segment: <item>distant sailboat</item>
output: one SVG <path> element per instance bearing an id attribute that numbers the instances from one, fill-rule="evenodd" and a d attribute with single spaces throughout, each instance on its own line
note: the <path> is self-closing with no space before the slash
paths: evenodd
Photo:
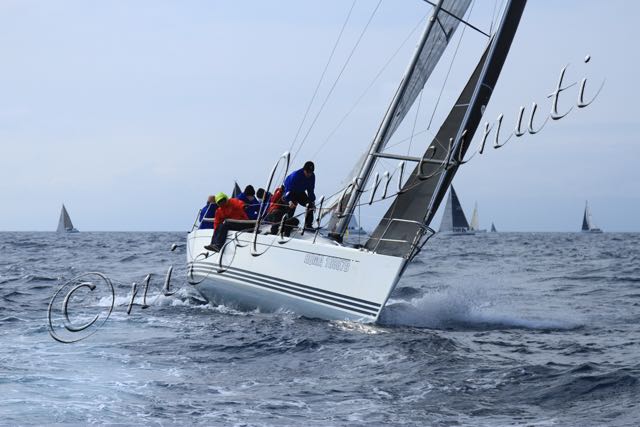
<path id="1" fill-rule="evenodd" d="M 493 233 L 497 232 L 497 230 L 493 222 L 492 222 L 491 226 L 491 230 L 489 230 Z"/>
<path id="2" fill-rule="evenodd" d="M 441 222 L 439 232 L 441 233 L 451 235 L 471 235 L 476 234 L 470 230 L 469 224 L 467 220 L 457 195 L 452 185 L 451 187 Z"/>
<path id="3" fill-rule="evenodd" d="M 232 198 L 236 198 L 238 196 L 242 193 L 242 189 L 240 187 L 237 182 L 234 182 L 234 187 L 232 191 Z"/>
<path id="4" fill-rule="evenodd" d="M 486 229 L 481 230 L 479 226 L 479 221 L 478 212 L 477 201 L 474 206 L 474 210 L 472 216 L 471 223 L 470 221 L 469 227 L 470 231 L 477 232 L 486 232 Z"/>
<path id="5" fill-rule="evenodd" d="M 352 216 L 347 229 L 347 233 L 350 235 L 366 235 L 367 233 L 359 224 L 355 216 Z"/>
<path id="6" fill-rule="evenodd" d="M 69 215 L 63 203 L 61 211 L 58 225 L 57 230 L 58 233 L 75 233 L 79 232 L 73 225 Z"/>
<path id="7" fill-rule="evenodd" d="M 594 225 L 588 203 L 586 200 L 585 205 L 585 209 L 583 219 L 582 227 L 581 232 L 597 233 L 602 233 L 602 230 Z"/>

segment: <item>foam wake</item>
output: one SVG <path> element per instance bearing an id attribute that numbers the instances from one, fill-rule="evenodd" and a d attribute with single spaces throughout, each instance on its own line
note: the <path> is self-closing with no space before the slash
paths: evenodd
<path id="1" fill-rule="evenodd" d="M 547 317 L 542 318 L 532 315 L 524 315 L 514 312 L 513 304 L 498 304 L 489 297 L 486 290 L 480 289 L 461 289 L 449 288 L 444 290 L 426 294 L 409 302 L 389 302 L 382 311 L 379 322 L 386 325 L 396 325 L 443 329 L 513 329 L 560 330 L 574 329 L 582 326 L 574 320 Z"/>

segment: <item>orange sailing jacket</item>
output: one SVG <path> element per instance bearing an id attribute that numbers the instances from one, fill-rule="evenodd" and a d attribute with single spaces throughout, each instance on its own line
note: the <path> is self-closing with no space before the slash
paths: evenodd
<path id="1" fill-rule="evenodd" d="M 244 209 L 244 203 L 236 198 L 231 198 L 223 205 L 219 205 L 216 211 L 214 221 L 214 229 L 218 229 L 219 225 L 223 223 L 225 219 L 248 220 L 247 216 Z"/>

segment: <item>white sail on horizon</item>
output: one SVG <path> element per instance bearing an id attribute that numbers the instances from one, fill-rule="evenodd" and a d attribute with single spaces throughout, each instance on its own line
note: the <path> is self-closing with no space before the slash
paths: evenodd
<path id="1" fill-rule="evenodd" d="M 479 229 L 478 207 L 478 206 L 476 201 L 474 208 L 471 220 L 469 226 L 470 230 L 474 231 L 478 231 Z"/>

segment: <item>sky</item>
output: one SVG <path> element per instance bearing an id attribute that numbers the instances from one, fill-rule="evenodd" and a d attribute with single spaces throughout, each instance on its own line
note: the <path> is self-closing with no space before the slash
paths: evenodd
<path id="1" fill-rule="evenodd" d="M 0 231 L 21 230 L 54 231 L 63 202 L 80 231 L 188 231 L 208 194 L 231 190 L 234 182 L 262 187 L 279 156 L 289 150 L 337 37 L 353 2 L 349 0 L 211 1 L 114 0 L 107 2 L 24 0 L 3 0 L 0 4 L 0 164 Z M 505 133 L 512 131 L 519 108 L 537 102 L 541 121 L 551 109 L 547 95 L 555 89 L 561 68 L 567 65 L 566 83 L 587 79 L 587 98 L 605 81 L 600 95 L 589 108 L 574 109 L 562 120 L 548 122 L 541 133 L 511 140 L 505 147 L 475 157 L 460 169 L 453 182 L 468 217 L 477 202 L 481 227 L 489 228 L 492 221 L 500 231 L 578 231 L 586 199 L 590 203 L 595 223 L 606 231 L 640 231 L 640 141 L 637 74 L 640 63 L 638 24 L 640 3 L 628 1 L 563 0 L 530 0 L 484 120 L 492 122 L 503 112 Z M 294 148 L 293 169 L 310 159 L 316 162 L 317 194 L 332 194 L 370 143 L 406 67 L 430 6 L 421 0 L 383 0 L 340 78 L 336 78 L 379 0 L 358 0 Z M 442 85 L 442 76 L 425 90 L 421 106 L 397 133 L 399 139 L 411 134 L 412 124 L 426 125 L 437 103 L 445 113 L 475 58 L 471 48 L 462 48 L 439 103 L 435 101 Z M 487 29 L 496 1 L 476 0 L 469 20 Z M 559 108 L 564 111 L 577 101 L 576 85 L 566 91 Z M 374 210 L 360 222 L 371 229 L 382 212 Z M 470 29 L 463 37 L 463 46 L 475 45 Z M 361 101 L 340 127 L 336 127 L 363 93 Z M 329 91 L 330 95 L 312 127 L 308 128 Z M 410 150 L 429 142 L 416 137 Z M 446 60 L 435 71 L 446 75 Z M 380 70 L 380 77 L 364 92 Z"/>

